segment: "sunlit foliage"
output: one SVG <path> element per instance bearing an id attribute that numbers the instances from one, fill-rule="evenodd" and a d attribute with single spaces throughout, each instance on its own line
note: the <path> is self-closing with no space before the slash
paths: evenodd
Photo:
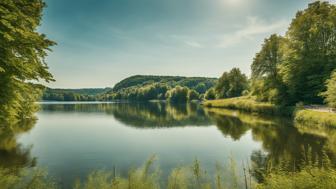
<path id="1" fill-rule="evenodd" d="M 300 110 L 295 113 L 295 118 L 294 118 L 297 123 L 304 125 L 307 127 L 321 127 L 332 128 L 336 129 L 336 115 L 335 113 L 325 112 L 320 112 L 312 110 Z"/>
<path id="2" fill-rule="evenodd" d="M 132 76 L 121 81 L 115 85 L 111 91 L 103 95 L 101 95 L 101 99 L 112 100 L 136 100 L 140 101 L 153 100 L 166 100 L 169 95 L 167 92 L 179 86 L 185 88 L 189 90 L 193 90 L 190 100 L 200 99 L 202 94 L 203 94 L 210 88 L 214 86 L 217 80 L 213 78 L 191 77 L 165 76 L 144 76 L 139 75 L 135 76 Z M 198 94 L 198 97 L 195 95 Z"/>
<path id="3" fill-rule="evenodd" d="M 264 43 L 260 52 L 257 53 L 255 57 L 251 66 L 252 74 L 252 95 L 257 96 L 258 101 L 267 101 L 275 103 L 282 103 L 285 93 L 285 86 L 282 81 L 281 76 L 279 73 L 279 69 L 281 62 L 281 53 L 280 48 L 282 41 L 283 43 L 283 38 L 277 35 L 273 34 L 269 38 L 265 39 Z"/>
<path id="4" fill-rule="evenodd" d="M 41 34 L 36 31 L 41 22 L 42 12 L 45 5 L 42 0 L 2 0 L 0 3 L 0 62 L 0 120 L 11 120 L 12 123 L 22 119 L 32 118 L 32 112 L 36 111 L 36 107 L 33 102 L 38 99 L 41 90 L 35 85 L 28 83 L 28 81 L 33 81 L 44 80 L 48 82 L 53 80 L 52 75 L 48 72 L 48 68 L 44 60 L 47 55 L 50 46 L 55 45 L 53 41 L 48 40 L 44 34 Z"/>
<path id="5" fill-rule="evenodd" d="M 307 9 L 298 12 L 290 25 L 286 34 L 284 37 L 273 35 L 266 39 L 262 47 L 261 51 L 256 54 L 252 66 L 252 70 L 253 84 L 252 82 L 253 93 L 259 97 L 259 100 L 268 101 L 280 104 L 295 104 L 296 102 L 313 103 L 322 103 L 323 101 L 319 94 L 326 90 L 325 81 L 330 77 L 331 73 L 336 67 L 336 24 L 335 20 L 336 12 L 336 6 L 327 2 L 318 1 L 309 4 Z"/>
<path id="6" fill-rule="evenodd" d="M 330 107 L 335 108 L 336 108 L 336 72 L 335 70 L 332 74 L 330 79 L 328 79 L 326 83 L 327 89 L 325 92 L 321 93 L 322 96 L 325 97 L 325 101 Z"/>
<path id="7" fill-rule="evenodd" d="M 241 96 L 243 92 L 247 87 L 247 78 L 245 74 L 241 73 L 240 69 L 236 68 L 234 68 L 229 72 L 224 72 L 222 76 L 219 79 L 215 87 L 216 97 L 217 98 L 225 98 L 236 97 Z"/>
<path id="8" fill-rule="evenodd" d="M 111 90 L 111 88 L 96 88 L 76 89 L 56 89 L 46 88 L 43 92 L 42 100 L 51 101 L 94 101 L 101 100 L 103 96 L 104 93 Z"/>

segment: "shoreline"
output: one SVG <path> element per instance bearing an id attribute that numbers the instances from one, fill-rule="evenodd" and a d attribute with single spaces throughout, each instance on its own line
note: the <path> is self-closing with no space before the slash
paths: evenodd
<path id="1" fill-rule="evenodd" d="M 322 127 L 336 129 L 336 113 L 309 109 L 302 107 L 287 106 L 287 107 L 278 106 L 270 103 L 258 102 L 252 99 L 245 97 L 238 97 L 236 98 L 232 98 L 216 100 L 207 100 L 202 103 L 203 106 L 209 108 L 221 108 L 226 109 L 237 110 L 250 113 L 255 113 L 264 115 L 285 116 L 292 117 L 293 121 L 298 124 L 305 125 L 308 127 Z"/>

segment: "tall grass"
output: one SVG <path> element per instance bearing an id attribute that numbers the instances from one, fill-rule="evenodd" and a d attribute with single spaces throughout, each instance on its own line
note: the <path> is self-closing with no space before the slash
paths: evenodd
<path id="1" fill-rule="evenodd" d="M 300 110 L 295 113 L 295 118 L 294 118 L 296 123 L 306 126 L 314 127 L 318 128 L 319 127 L 332 128 L 336 128 L 336 113 L 322 112 L 320 112 L 312 110 Z"/>
<path id="2" fill-rule="evenodd" d="M 0 188 L 3 189 L 52 189 L 57 188 L 57 186 L 55 182 L 47 176 L 47 172 L 40 169 L 29 170 L 21 171 L 0 168 Z"/>
<path id="3" fill-rule="evenodd" d="M 224 108 L 228 109 L 241 110 L 241 111 L 257 113 L 271 115 L 284 115 L 288 116 L 292 115 L 294 108 L 292 107 L 285 107 L 277 106 L 271 103 L 263 102 L 258 102 L 252 98 L 250 97 L 238 97 L 236 98 L 232 98 L 213 100 L 208 100 L 203 102 L 203 105 L 206 107 Z"/>
<path id="4" fill-rule="evenodd" d="M 190 166 L 183 166 L 172 169 L 166 181 L 162 177 L 158 168 L 153 165 L 153 158 L 150 158 L 143 166 L 137 169 L 130 170 L 126 177 L 116 176 L 114 177 L 112 173 L 107 171 L 96 171 L 92 173 L 83 181 L 76 181 L 74 188 L 77 189 L 94 189 L 98 188 L 109 189 L 157 189 L 161 188 L 174 189 L 210 189 L 214 188 L 219 189 L 223 189 L 230 188 L 235 189 L 241 188 L 242 184 L 240 181 L 237 168 L 235 163 L 231 164 L 229 171 L 218 165 L 216 165 L 216 172 L 214 176 L 209 175 L 207 171 L 202 168 L 200 161 L 196 159 Z M 228 179 L 224 177 L 224 174 L 228 175 Z"/>
<path id="5" fill-rule="evenodd" d="M 77 180 L 72 187 L 75 189 L 158 189 L 162 188 L 167 189 L 256 189 L 311 189 L 318 188 L 327 189 L 336 187 L 336 169 L 332 167 L 331 162 L 326 158 L 321 165 L 310 160 L 306 160 L 304 166 L 299 170 L 295 170 L 289 171 L 282 166 L 274 167 L 266 167 L 262 183 L 256 183 L 252 177 L 252 171 L 247 163 L 240 172 L 236 162 L 231 158 L 228 164 L 223 166 L 217 162 L 215 173 L 210 174 L 202 168 L 200 161 L 196 159 L 190 166 L 183 166 L 172 169 L 167 179 L 162 178 L 161 171 L 155 163 L 155 157 L 153 156 L 142 166 L 138 168 L 130 170 L 126 176 L 121 176 L 114 171 L 107 171 L 101 170 L 92 172 L 83 180 Z M 13 188 L 18 189 L 22 188 L 33 189 L 48 189 L 59 188 L 51 179 L 47 177 L 45 172 L 38 170 L 32 171 L 28 174 L 16 174 L 4 169 L 0 169 L 0 189 L 8 189 Z"/>
<path id="6" fill-rule="evenodd" d="M 265 174 L 265 178 L 263 183 L 258 184 L 256 187 L 258 189 L 331 189 L 336 187 L 336 169 L 332 166 L 330 161 L 326 154 L 324 154 L 324 157 L 321 162 L 313 161 L 314 158 L 310 156 L 304 160 L 300 170 L 289 171 L 279 166 L 270 170 Z"/>

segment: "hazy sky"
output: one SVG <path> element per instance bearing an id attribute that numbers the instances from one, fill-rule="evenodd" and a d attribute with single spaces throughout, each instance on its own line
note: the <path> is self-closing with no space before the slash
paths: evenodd
<path id="1" fill-rule="evenodd" d="M 43 23 L 39 30 L 58 43 L 54 48 L 47 59 L 50 70 L 54 75 L 57 82 L 46 84 L 51 87 L 66 88 L 101 87 L 111 87 L 120 80 L 131 75 L 140 74 L 164 75 L 199 76 L 219 77 L 222 73 L 238 66 L 245 74 L 250 74 L 250 65 L 256 52 L 260 49 L 263 39 L 273 33 L 284 34 L 291 20 L 297 11 L 307 7 L 309 0 L 46 0 L 48 7 L 44 10 Z M 335 0 L 329 1 L 335 3 Z"/>

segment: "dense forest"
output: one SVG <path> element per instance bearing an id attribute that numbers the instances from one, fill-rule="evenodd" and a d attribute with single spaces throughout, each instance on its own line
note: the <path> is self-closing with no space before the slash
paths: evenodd
<path id="1" fill-rule="evenodd" d="M 181 102 L 185 102 L 191 100 L 198 100 L 202 99 L 206 91 L 215 86 L 217 82 L 217 78 L 190 77 L 172 76 L 157 76 L 135 75 L 127 78 L 119 82 L 112 88 L 75 89 L 56 89 L 46 88 L 43 93 L 42 100 L 63 101 L 95 101 L 99 100 L 103 101 L 112 100 L 136 100 L 140 101 L 157 100 L 164 100 L 169 99 L 170 101 Z"/>
<path id="2" fill-rule="evenodd" d="M 326 2 L 317 1 L 308 5 L 308 8 L 302 11 L 298 11 L 284 36 L 273 34 L 264 40 L 260 50 L 254 57 L 251 67 L 252 72 L 249 81 L 234 68 L 229 73 L 225 72 L 219 80 L 215 88 L 206 92 L 207 99 L 220 99 L 240 96 L 244 95 L 260 102 L 267 102 L 278 105 L 285 106 L 291 106 L 298 103 L 305 104 L 322 104 L 326 103 L 332 107 L 336 107 L 336 84 L 335 86 L 336 77 L 336 6 Z"/>
<path id="3" fill-rule="evenodd" d="M 178 102 L 185 102 L 189 100 L 197 100 L 202 99 L 206 91 L 212 87 L 217 83 L 217 78 L 190 77 L 172 76 L 153 76 L 137 75 L 125 79 L 116 84 L 111 92 L 107 94 L 107 100 L 118 100 L 122 99 L 131 100 L 168 100 Z"/>
<path id="4" fill-rule="evenodd" d="M 42 96 L 42 100 L 49 101 L 94 101 L 99 100 L 99 95 L 103 94 L 106 92 L 111 90 L 111 88 L 95 88 L 75 89 L 58 89 L 46 88 Z"/>
<path id="5" fill-rule="evenodd" d="M 171 101 L 185 102 L 189 100 L 198 100 L 202 99 L 206 91 L 215 86 L 217 79 L 215 78 L 192 77 L 170 76 L 157 76 L 136 75 L 127 78 L 119 82 L 112 88 L 64 89 L 56 89 L 46 88 L 43 93 L 42 100 L 61 101 L 95 101 L 99 100 L 103 101 L 112 100 L 136 100 L 140 101 L 155 100 L 164 100 L 168 99 Z"/>

